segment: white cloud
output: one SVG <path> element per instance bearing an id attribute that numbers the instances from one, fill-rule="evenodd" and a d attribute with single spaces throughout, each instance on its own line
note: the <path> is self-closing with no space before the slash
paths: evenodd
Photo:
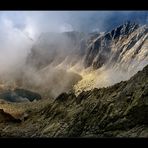
<path id="1" fill-rule="evenodd" d="M 73 25 L 67 24 L 63 24 L 60 28 L 60 32 L 64 32 L 73 31 L 74 30 L 72 26 Z"/>

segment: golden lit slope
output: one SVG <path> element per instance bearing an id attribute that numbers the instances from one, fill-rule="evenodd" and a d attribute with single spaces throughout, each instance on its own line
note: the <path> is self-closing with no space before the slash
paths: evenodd
<path id="1" fill-rule="evenodd" d="M 104 67 L 101 68 L 97 70 L 94 70 L 88 69 L 81 72 L 80 75 L 82 76 L 82 80 L 81 80 L 76 84 L 74 86 L 74 90 L 77 95 L 84 90 L 84 91 L 93 89 L 94 88 L 98 88 L 110 86 L 123 80 L 128 80 L 130 78 L 130 74 L 128 74 L 122 71 L 118 71 L 113 69 L 108 69 Z"/>

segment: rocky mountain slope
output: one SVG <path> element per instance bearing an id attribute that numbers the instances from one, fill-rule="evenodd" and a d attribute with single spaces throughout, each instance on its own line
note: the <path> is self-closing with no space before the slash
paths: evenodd
<path id="1" fill-rule="evenodd" d="M 110 87 L 98 89 L 97 88 L 89 91 L 85 91 L 81 93 L 76 97 L 74 93 L 63 93 L 54 100 L 42 100 L 35 102 L 23 104 L 8 104 L 4 102 L 0 105 L 1 109 L 0 116 L 1 116 L 0 123 L 0 136 L 3 137 L 148 137 L 148 83 L 148 65 L 141 71 L 140 71 L 129 80 L 127 81 L 123 81 Z M 21 114 L 15 113 L 11 114 L 11 110 L 7 110 L 6 106 L 9 106 L 10 108 L 21 109 Z M 22 106 L 27 106 L 26 108 Z"/>
<path id="2" fill-rule="evenodd" d="M 141 26 L 135 23 L 130 22 L 126 22 L 128 23 L 123 24 L 109 32 L 103 33 L 99 35 L 96 38 L 96 36 L 89 41 L 89 45 L 87 46 L 86 53 L 84 56 L 84 61 L 83 63 L 85 68 L 80 75 L 83 77 L 82 80 L 77 83 L 74 88 L 76 92 L 78 91 L 87 90 L 91 90 L 91 89 L 96 87 L 98 88 L 110 86 L 121 81 L 122 80 L 127 80 L 141 69 L 148 64 L 148 26 L 146 25 Z"/>

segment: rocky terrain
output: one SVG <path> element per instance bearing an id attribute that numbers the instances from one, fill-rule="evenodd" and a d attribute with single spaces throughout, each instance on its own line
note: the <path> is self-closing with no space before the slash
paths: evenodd
<path id="1" fill-rule="evenodd" d="M 148 102 L 147 104 L 148 96 L 148 65 L 141 71 L 140 71 L 129 80 L 127 81 L 123 81 L 110 87 L 98 89 L 97 88 L 89 91 L 85 91 L 81 93 L 76 97 L 74 93 L 63 93 L 54 100 L 41 100 L 37 102 L 28 103 L 24 104 L 8 104 L 4 101 L 0 106 L 1 107 L 0 114 L 0 136 L 3 137 L 148 137 Z M 13 109 L 14 113 L 13 114 L 8 110 L 8 106 Z M 20 109 L 21 110 L 19 113 L 15 113 Z"/>

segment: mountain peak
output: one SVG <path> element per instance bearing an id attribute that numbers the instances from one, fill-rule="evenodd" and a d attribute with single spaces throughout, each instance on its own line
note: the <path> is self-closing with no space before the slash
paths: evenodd
<path id="1" fill-rule="evenodd" d="M 117 27 L 111 31 L 111 37 L 112 35 L 113 39 L 117 39 L 118 38 L 122 35 L 127 35 L 132 32 L 136 30 L 138 27 L 139 29 L 139 24 L 134 23 L 136 22 L 127 21 L 127 22 L 124 23 L 126 24 L 123 24 Z"/>
<path id="2" fill-rule="evenodd" d="M 124 49 L 125 47 L 125 52 L 123 53 L 126 53 L 131 50 L 128 49 L 134 50 L 133 49 L 132 47 L 136 46 L 136 42 L 137 44 L 138 40 L 141 45 L 142 43 L 142 38 L 147 34 L 146 27 L 141 30 L 140 29 L 138 33 L 135 31 L 140 28 L 140 25 L 134 22 L 133 22 L 128 21 L 123 24 L 115 28 L 111 31 L 104 34 L 100 36 L 97 36 L 96 39 L 92 40 L 95 42 L 91 42 L 90 46 L 88 47 L 87 54 L 85 57 L 85 64 L 84 62 L 85 67 L 94 66 L 92 67 L 96 69 L 99 68 L 107 62 L 109 62 L 111 58 L 114 60 L 116 60 L 123 57 L 123 54 L 120 58 L 120 55 Z M 141 47 L 135 47 L 138 48 L 137 50 L 141 49 Z M 111 52 L 113 51 L 116 51 L 116 53 Z M 127 45 L 127 50 L 126 48 Z M 114 58 L 117 57 L 119 58 Z M 146 38 L 145 39 L 146 41 Z"/>

